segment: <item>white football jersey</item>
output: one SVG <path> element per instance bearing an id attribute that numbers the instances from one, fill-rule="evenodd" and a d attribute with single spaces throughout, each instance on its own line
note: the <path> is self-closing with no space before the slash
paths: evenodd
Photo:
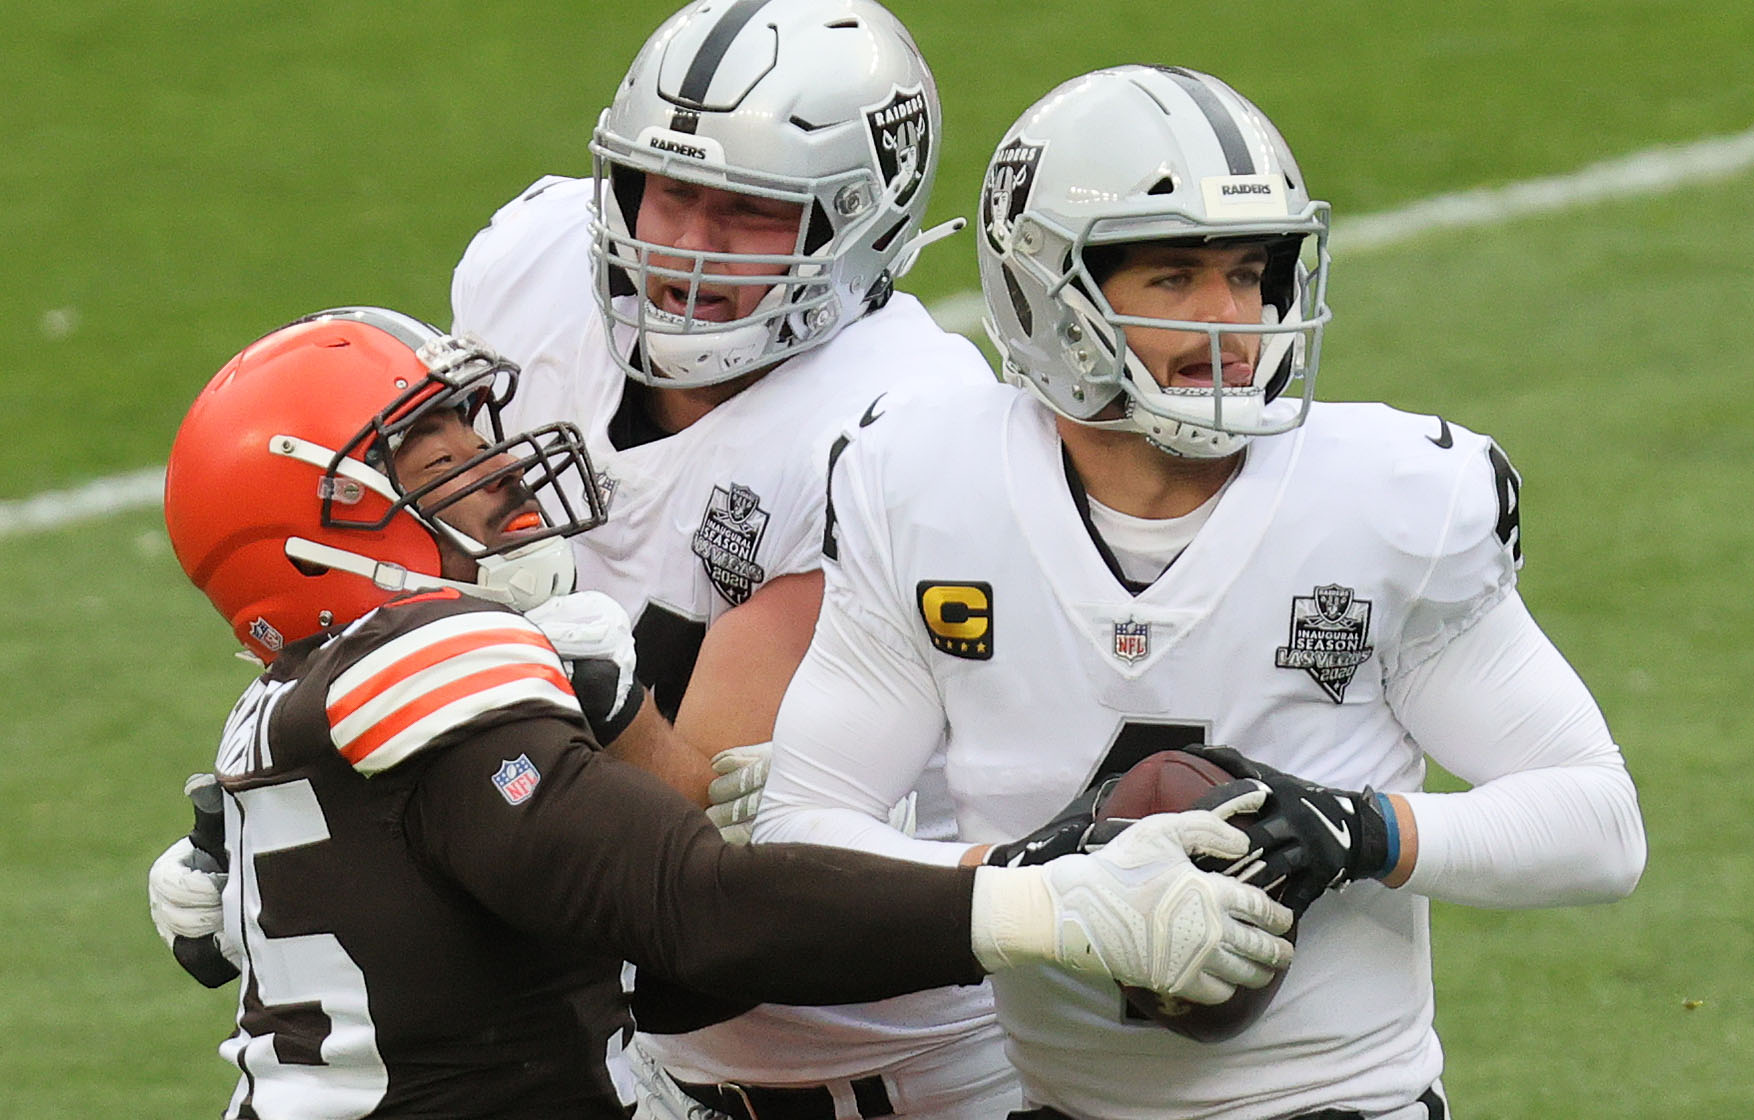
<path id="1" fill-rule="evenodd" d="M 1515 587 L 1518 479 L 1492 441 L 1439 420 L 1366 404 L 1317 404 L 1301 429 L 1251 443 L 1243 465 L 1183 554 L 1142 594 L 1129 594 L 1101 559 L 1071 496 L 1053 415 L 1030 395 L 998 387 L 941 396 L 927 408 L 898 408 L 857 434 L 835 467 L 825 617 L 887 653 L 897 681 L 866 680 L 863 690 L 942 707 L 947 778 L 962 841 L 1005 842 L 1038 828 L 1100 773 L 1122 771 L 1147 754 L 1196 742 L 1218 743 L 1315 782 L 1351 789 L 1417 790 L 1424 758 L 1384 701 L 1387 683 L 1423 662 Z M 1212 1116 L 1254 1120 L 1337 1106 L 1380 1112 L 1412 1101 L 1438 1077 L 1443 1060 L 1433 1021 L 1427 898 L 1364 880 L 1318 899 L 1301 920 L 1296 959 L 1264 1017 L 1233 1041 L 1195 1043 L 1130 1014 L 1116 985 L 1040 966 L 993 977 L 1002 1022 L 1028 1098 L 1078 1116 L 1119 1119 Z M 790 747 L 784 711 L 771 795 L 777 798 Z M 848 780 L 882 799 L 865 774 Z"/>
<path id="2" fill-rule="evenodd" d="M 470 246 L 453 280 L 453 331 L 474 333 L 523 367 L 518 392 L 504 416 L 508 431 L 562 418 L 580 426 L 608 497 L 608 521 L 575 539 L 579 586 L 617 598 L 634 621 L 641 675 L 671 715 L 708 624 L 771 578 L 821 568 L 827 464 L 834 441 L 903 398 L 996 382 L 986 361 L 972 342 L 940 329 L 916 298 L 897 292 L 885 307 L 847 326 L 831 342 L 785 362 L 684 430 L 635 447 L 613 447 L 608 428 L 630 383 L 610 356 L 595 299 L 591 257 L 592 182 L 548 176 L 499 211 Z M 685 1035 L 641 1036 L 641 1045 L 682 1080 L 796 1084 L 864 1074 L 970 1037 L 995 1033 L 990 989 L 984 986 L 921 993 L 875 1004 L 816 1009 L 765 1006 L 723 1024 Z M 947 836 L 953 826 L 940 774 L 927 773 L 920 785 L 919 834 Z"/>

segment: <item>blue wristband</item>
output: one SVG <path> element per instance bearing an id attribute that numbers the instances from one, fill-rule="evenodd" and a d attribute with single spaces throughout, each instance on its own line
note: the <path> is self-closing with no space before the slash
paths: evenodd
<path id="1" fill-rule="evenodd" d="M 1384 865 L 1373 874 L 1372 878 L 1383 879 L 1393 871 L 1399 862 L 1401 847 L 1397 814 L 1394 806 L 1387 795 L 1376 791 L 1371 791 L 1376 800 L 1386 825 L 1386 841 L 1387 853 Z"/>

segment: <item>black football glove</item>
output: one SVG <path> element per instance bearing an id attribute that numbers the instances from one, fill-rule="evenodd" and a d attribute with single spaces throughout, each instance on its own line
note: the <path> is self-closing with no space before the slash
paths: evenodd
<path id="1" fill-rule="evenodd" d="M 983 862 L 988 866 L 1018 867 L 1045 863 L 1062 856 L 1087 852 L 1103 846 L 1132 822 L 1123 820 L 1096 822 L 1095 812 L 1119 778 L 1115 774 L 1078 795 L 1046 824 L 1030 834 L 1012 842 L 992 846 Z"/>
<path id="2" fill-rule="evenodd" d="M 1299 914 L 1326 890 L 1358 879 L 1379 877 L 1388 870 L 1390 832 L 1379 795 L 1368 787 L 1360 793 L 1318 785 L 1249 759 L 1229 747 L 1197 745 L 1185 749 L 1212 762 L 1242 780 L 1262 783 L 1268 790 L 1268 799 L 1251 823 L 1234 822 L 1250 837 L 1258 868 L 1251 868 L 1247 878 Z M 1199 805 L 1222 802 L 1239 792 L 1230 786 L 1220 786 L 1203 796 Z"/>
<path id="3" fill-rule="evenodd" d="M 193 847 L 194 869 L 202 872 L 223 874 L 229 871 L 229 854 L 225 847 L 222 793 L 213 774 L 191 775 L 185 786 L 185 793 L 193 804 L 194 824 L 187 837 Z M 239 968 L 224 953 L 218 933 L 199 937 L 176 935 L 171 945 L 174 959 L 194 978 L 208 988 L 220 987 L 239 976 Z"/>

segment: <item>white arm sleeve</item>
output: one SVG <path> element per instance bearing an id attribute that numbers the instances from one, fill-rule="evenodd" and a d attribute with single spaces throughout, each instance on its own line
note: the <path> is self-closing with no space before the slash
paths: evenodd
<path id="1" fill-rule="evenodd" d="M 1581 679 L 1539 628 L 1514 590 L 1433 656 L 1388 683 L 1388 704 L 1424 752 L 1474 787 L 1462 793 L 1403 793 L 1414 814 L 1418 833 L 1418 860 L 1404 888 L 1441 900 L 1481 907 L 1519 908 L 1613 901 L 1631 892 L 1643 869 L 1647 850 L 1636 791 L 1603 716 Z"/>
<path id="2" fill-rule="evenodd" d="M 913 788 L 943 735 L 944 717 L 929 671 L 883 621 L 847 603 L 848 596 L 831 592 L 825 599 L 811 646 L 791 682 L 776 721 L 772 764 L 753 834 L 755 842 L 794 841 L 853 848 L 919 862 L 954 866 L 969 844 L 914 839 L 886 824 L 891 807 Z"/>

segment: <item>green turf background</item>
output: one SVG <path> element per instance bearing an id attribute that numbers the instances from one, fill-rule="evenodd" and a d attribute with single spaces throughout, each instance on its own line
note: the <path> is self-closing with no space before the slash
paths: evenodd
<path id="1" fill-rule="evenodd" d="M 1674 191 L 1337 257 L 1320 395 L 1433 411 L 1498 437 L 1524 474 L 1525 597 L 1595 691 L 1627 752 L 1646 807 L 1652 864 L 1633 899 L 1612 907 L 1524 914 L 1436 907 L 1437 986 L 1458 1117 L 1724 1118 L 1754 1102 L 1754 828 L 1734 765 L 1753 741 L 1754 615 L 1747 586 L 1754 545 L 1754 419 L 1744 335 L 1754 304 L 1754 174 Z M 194 391 L 240 344 L 289 317 L 339 302 L 381 302 L 444 321 L 450 264 L 493 209 L 543 172 L 584 173 L 589 122 L 665 5 L 539 2 L 375 4 L 88 0 L 0 8 L 0 243 L 2 247 L 0 501 L 160 462 Z M 155 939 L 144 912 L 144 867 L 185 821 L 176 786 L 207 761 L 224 711 L 249 676 L 204 601 L 182 581 L 151 511 L 0 541 L 0 983 L 0 1116 L 25 1120 L 217 1116 L 231 1082 L 214 1052 L 233 998 L 185 983 Z M 1754 5 L 1736 1 L 1226 3 L 896 1 L 938 73 L 949 126 L 933 221 L 972 211 L 981 167 L 1006 123 L 1053 82 L 1112 61 L 1180 62 L 1223 74 L 1271 113 L 1342 220 L 1446 191 L 1566 172 L 1607 157 L 1754 127 Z M 973 287 L 972 242 L 965 236 L 930 251 L 908 285 L 930 300 Z"/>

